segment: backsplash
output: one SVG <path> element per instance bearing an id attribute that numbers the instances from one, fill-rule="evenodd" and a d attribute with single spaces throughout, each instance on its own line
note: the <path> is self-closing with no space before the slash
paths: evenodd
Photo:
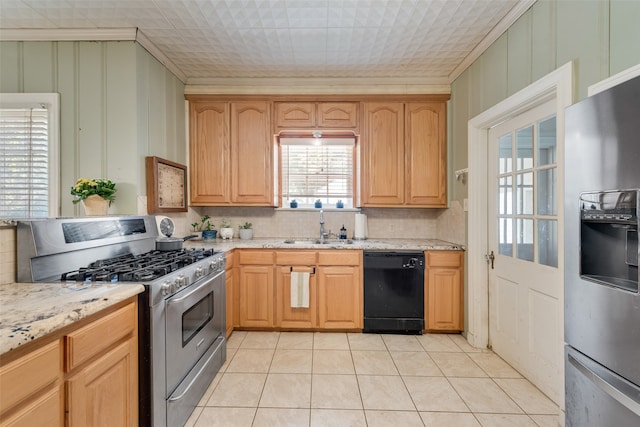
<path id="1" fill-rule="evenodd" d="M 213 224 L 219 231 L 222 218 L 228 218 L 234 229 L 234 236 L 238 235 L 238 225 L 248 221 L 253 224 L 254 238 L 270 238 L 274 237 L 291 238 L 319 238 L 319 212 L 315 210 L 297 210 L 245 207 L 197 207 L 184 214 L 170 214 L 176 225 L 176 236 L 186 236 L 191 230 L 190 224 L 199 221 L 202 215 L 209 215 Z M 400 209 L 364 208 L 360 211 L 368 216 L 368 239 L 397 238 L 417 239 L 436 238 L 460 244 L 464 242 L 465 234 L 464 214 L 458 202 L 452 202 L 451 209 Z M 347 229 L 347 235 L 350 239 L 354 233 L 355 211 L 324 210 L 325 230 L 337 234 L 343 224 Z"/>
<path id="2" fill-rule="evenodd" d="M 13 283 L 15 280 L 16 264 L 16 228 L 13 226 L 3 226 L 0 230 L 0 285 L 4 284 Z"/>
<path id="3" fill-rule="evenodd" d="M 190 223 L 199 222 L 201 215 L 208 214 L 219 231 L 221 218 L 228 218 L 234 229 L 234 239 L 238 236 L 238 225 L 248 221 L 253 224 L 254 238 L 315 238 L 319 236 L 319 212 L 315 210 L 289 210 L 248 207 L 200 207 L 191 209 L 185 214 L 170 214 L 176 225 L 175 237 L 187 236 L 191 230 Z M 394 238 L 419 239 L 435 238 L 458 244 L 465 244 L 465 214 L 459 202 L 452 201 L 449 209 L 396 209 L 368 208 L 360 211 L 368 216 L 368 239 Z M 0 285 L 14 282 L 16 270 L 16 229 L 12 226 L 0 227 Z M 356 211 L 345 211 L 329 210 L 324 212 L 325 229 L 337 234 L 343 224 L 347 229 L 349 239 L 353 236 Z M 144 201 L 138 203 L 139 214 L 145 214 L 146 207 Z"/>

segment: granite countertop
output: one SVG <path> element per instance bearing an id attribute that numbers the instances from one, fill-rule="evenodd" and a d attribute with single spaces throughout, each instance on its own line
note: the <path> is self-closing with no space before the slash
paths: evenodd
<path id="1" fill-rule="evenodd" d="M 61 328 L 144 291 L 144 286 L 140 284 L 109 284 L 77 290 L 67 287 L 60 283 L 15 283 L 0 286 L 0 355 Z M 266 239 L 241 240 L 239 239 L 210 241 L 192 240 L 185 242 L 185 247 L 200 247 L 213 248 L 221 253 L 236 249 L 317 249 L 377 250 L 464 250 L 463 246 L 436 239 L 412 239 L 330 240 L 324 244 L 316 243 L 316 239 L 306 238 L 270 238 Z"/>
<path id="2" fill-rule="evenodd" d="M 325 249 L 368 250 L 465 250 L 462 245 L 435 239 L 383 239 L 361 240 L 343 240 L 331 239 L 324 244 L 315 243 L 317 239 L 307 238 L 270 238 L 247 240 L 234 239 L 230 240 L 217 239 L 213 241 L 203 240 L 189 240 L 185 242 L 185 247 L 212 247 L 217 251 L 226 252 L 235 249 Z"/>
<path id="3" fill-rule="evenodd" d="M 0 355 L 43 336 L 144 291 L 144 286 L 140 284 L 112 284 L 76 290 L 72 290 L 60 283 L 13 283 L 0 286 Z"/>

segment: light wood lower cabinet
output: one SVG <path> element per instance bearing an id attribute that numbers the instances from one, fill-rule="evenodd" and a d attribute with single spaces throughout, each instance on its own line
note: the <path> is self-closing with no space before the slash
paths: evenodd
<path id="1" fill-rule="evenodd" d="M 236 292 L 236 279 L 237 275 L 235 271 L 235 252 L 234 251 L 227 253 L 226 258 L 225 296 L 226 296 L 226 334 L 227 338 L 230 336 L 233 330 L 234 326 L 237 326 L 236 317 L 237 319 Z"/>
<path id="2" fill-rule="evenodd" d="M 57 339 L 53 342 L 35 350 L 16 360 L 0 368 L 0 426 L 62 426 L 64 405 L 62 386 L 63 382 L 62 373 L 62 351 L 61 340 Z"/>
<path id="3" fill-rule="evenodd" d="M 137 329 L 137 296 L 124 303 L 92 316 L 92 320 L 87 319 L 80 321 L 75 329 L 66 328 L 41 339 L 44 344 L 28 343 L 24 348 L 16 350 L 15 358 L 0 367 L 0 426 L 80 426 L 84 427 L 99 426 L 138 426 L 138 362 Z"/>
<path id="4" fill-rule="evenodd" d="M 239 292 L 239 327 L 273 327 L 274 323 L 274 260 L 272 251 L 242 250 L 238 252 L 239 276 L 238 288 Z"/>
<path id="5" fill-rule="evenodd" d="M 431 331 L 440 331 L 445 332 L 462 331 L 464 327 L 463 314 L 463 251 L 426 251 L 426 268 L 425 275 L 426 287 L 425 298 L 426 330 Z"/>
<path id="6" fill-rule="evenodd" d="M 67 398 L 68 426 L 77 426 L 82 427 L 103 426 L 106 419 L 111 426 L 137 426 L 138 422 L 137 379 L 137 353 L 136 338 L 132 337 L 116 346 L 69 378 L 66 382 Z"/>
<path id="7" fill-rule="evenodd" d="M 283 328 L 310 329 L 317 327 L 317 282 L 316 278 L 315 267 L 299 266 L 292 267 L 278 266 L 276 276 L 276 310 L 277 316 L 276 321 L 276 325 Z M 291 307 L 291 272 L 309 272 L 309 307 Z"/>
<path id="8" fill-rule="evenodd" d="M 137 307 L 136 301 L 131 303 L 65 336 L 65 370 L 68 374 L 65 384 L 67 399 L 66 405 L 67 425 L 88 427 L 104 425 L 105 420 L 109 420 L 109 425 L 120 426 L 136 426 L 138 422 L 138 398 Z"/>
<path id="9" fill-rule="evenodd" d="M 276 328 L 301 330 L 322 329 L 361 329 L 363 320 L 362 251 L 354 250 L 332 250 L 310 251 L 306 250 L 276 251 L 236 250 L 239 276 L 239 289 L 240 327 L 255 328 Z M 291 271 L 309 272 L 309 307 L 291 307 Z"/>
<path id="10" fill-rule="evenodd" d="M 326 329 L 361 329 L 363 321 L 362 305 L 363 301 L 361 267 L 351 266 L 319 266 L 318 271 L 318 286 L 319 328 Z"/>

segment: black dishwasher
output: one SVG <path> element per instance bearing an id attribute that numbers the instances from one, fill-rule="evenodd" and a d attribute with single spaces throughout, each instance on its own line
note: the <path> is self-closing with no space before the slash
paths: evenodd
<path id="1" fill-rule="evenodd" d="M 386 333 L 421 334 L 424 327 L 424 253 L 413 251 L 364 251 L 364 324 L 363 333 Z"/>

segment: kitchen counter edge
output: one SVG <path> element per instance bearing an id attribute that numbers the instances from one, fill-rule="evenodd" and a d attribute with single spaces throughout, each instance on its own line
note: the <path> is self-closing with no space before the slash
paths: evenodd
<path id="1" fill-rule="evenodd" d="M 353 240 L 352 243 L 347 243 L 343 240 L 330 240 L 329 243 L 321 244 L 313 243 L 314 239 L 306 238 L 295 239 L 275 238 L 244 240 L 240 239 L 224 240 L 219 239 L 213 240 L 189 240 L 184 243 L 186 248 L 212 248 L 218 252 L 227 252 L 236 249 L 313 249 L 320 250 L 324 249 L 341 250 L 417 250 L 421 251 L 428 250 L 465 250 L 464 246 L 437 239 L 387 239 Z M 284 243 L 288 240 L 296 241 L 296 244 Z"/>
<path id="2" fill-rule="evenodd" d="M 0 356 L 5 354 L 23 345 L 45 336 L 62 328 L 136 295 L 144 291 L 144 286 L 140 284 L 112 284 L 76 290 L 69 289 L 60 283 L 41 283 L 15 283 L 0 285 Z"/>

